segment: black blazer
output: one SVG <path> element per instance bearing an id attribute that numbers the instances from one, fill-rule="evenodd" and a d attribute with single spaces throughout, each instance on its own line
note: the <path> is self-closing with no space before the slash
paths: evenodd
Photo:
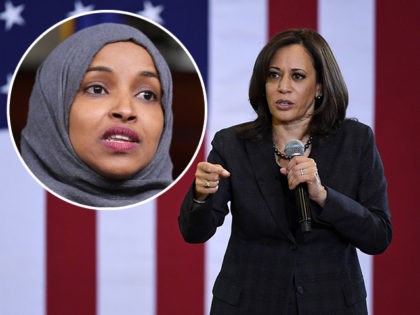
<path id="1" fill-rule="evenodd" d="M 231 234 L 221 270 L 216 280 L 213 290 L 212 314 L 223 315 L 287 314 L 287 303 L 295 299 L 300 314 L 367 314 L 366 301 L 366 292 L 357 254 L 356 247 L 368 254 L 381 254 L 391 242 L 392 233 L 383 166 L 375 144 L 372 129 L 355 121 L 346 120 L 323 144 L 314 140 L 310 156 L 316 161 L 321 181 L 326 187 L 328 195 L 323 209 L 311 201 L 312 231 L 304 234 L 294 229 L 293 212 L 293 202 L 281 183 L 279 168 L 275 161 L 271 140 L 243 140 L 238 137 L 234 127 L 222 130 L 215 135 L 208 162 L 220 164 L 231 173 L 230 179 L 221 179 L 218 192 L 210 197 L 204 204 L 193 203 L 193 185 L 185 197 L 179 218 L 179 227 L 186 242 L 197 243 L 207 241 L 223 223 L 225 215 L 229 212 L 228 202 L 231 202 L 232 223 Z"/>

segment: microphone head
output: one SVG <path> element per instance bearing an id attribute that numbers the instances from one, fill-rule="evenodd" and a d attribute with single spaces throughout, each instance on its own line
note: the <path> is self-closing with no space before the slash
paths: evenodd
<path id="1" fill-rule="evenodd" d="M 292 157 L 297 156 L 301 156 L 304 154 L 305 148 L 304 150 L 304 145 L 301 141 L 297 140 L 290 140 L 286 145 L 284 151 L 286 155 Z"/>

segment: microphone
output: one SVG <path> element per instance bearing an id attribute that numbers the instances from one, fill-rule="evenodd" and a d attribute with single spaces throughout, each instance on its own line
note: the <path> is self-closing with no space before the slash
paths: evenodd
<path id="1" fill-rule="evenodd" d="M 299 212 L 299 217 L 298 222 L 300 226 L 302 232 L 311 232 L 311 218 L 310 213 L 309 198 L 307 188 L 307 184 L 303 183 L 298 185 L 293 191 Z M 286 145 L 284 150 L 286 155 L 291 159 L 296 156 L 302 156 L 305 150 L 304 145 L 301 141 L 297 140 L 290 140 Z"/>

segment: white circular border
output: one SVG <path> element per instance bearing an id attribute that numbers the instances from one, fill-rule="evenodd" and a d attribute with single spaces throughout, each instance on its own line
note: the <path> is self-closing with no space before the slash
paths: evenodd
<path id="1" fill-rule="evenodd" d="M 10 139 L 17 155 L 25 168 L 32 177 L 47 191 L 58 198 L 66 202 L 82 208 L 96 210 L 121 210 L 139 206 L 152 200 L 159 197 L 173 187 L 185 174 L 189 169 L 197 156 L 202 145 L 204 139 L 207 123 L 207 113 L 208 109 L 206 88 L 203 81 L 201 73 L 193 57 L 179 39 L 168 30 L 159 24 L 149 19 L 137 14 L 120 10 L 94 10 L 88 12 L 77 14 L 60 21 L 50 27 L 40 35 L 37 38 L 28 48 L 23 55 L 15 69 L 9 88 L 7 100 L 7 119 Z M 173 182 L 161 191 L 154 195 L 140 202 L 124 206 L 116 207 L 94 207 L 81 204 L 78 203 L 61 196 L 46 186 L 37 178 L 26 164 L 21 155 L 16 145 L 12 131 L 10 117 L 10 109 L 11 93 L 17 73 L 20 69 L 22 63 L 35 45 L 46 35 L 52 30 L 69 21 L 84 16 L 102 13 L 111 13 L 115 14 L 128 15 L 135 18 L 147 21 L 160 29 L 170 36 L 183 50 L 187 55 L 192 63 L 198 75 L 203 93 L 204 103 L 204 121 L 199 143 L 192 157 L 187 165 L 184 169 Z"/>

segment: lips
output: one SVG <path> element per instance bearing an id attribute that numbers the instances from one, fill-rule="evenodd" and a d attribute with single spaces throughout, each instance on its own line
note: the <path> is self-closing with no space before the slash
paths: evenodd
<path id="1" fill-rule="evenodd" d="M 279 99 L 281 100 L 277 100 L 276 103 L 277 108 L 282 109 L 280 110 L 285 110 L 290 109 L 293 105 L 294 103 L 288 100 L 287 100 Z"/>
<path id="2" fill-rule="evenodd" d="M 101 139 L 102 144 L 107 148 L 114 152 L 121 153 L 125 153 L 130 151 L 137 147 L 140 141 L 140 139 L 137 133 L 131 129 L 123 127 L 113 127 L 106 130 Z"/>

